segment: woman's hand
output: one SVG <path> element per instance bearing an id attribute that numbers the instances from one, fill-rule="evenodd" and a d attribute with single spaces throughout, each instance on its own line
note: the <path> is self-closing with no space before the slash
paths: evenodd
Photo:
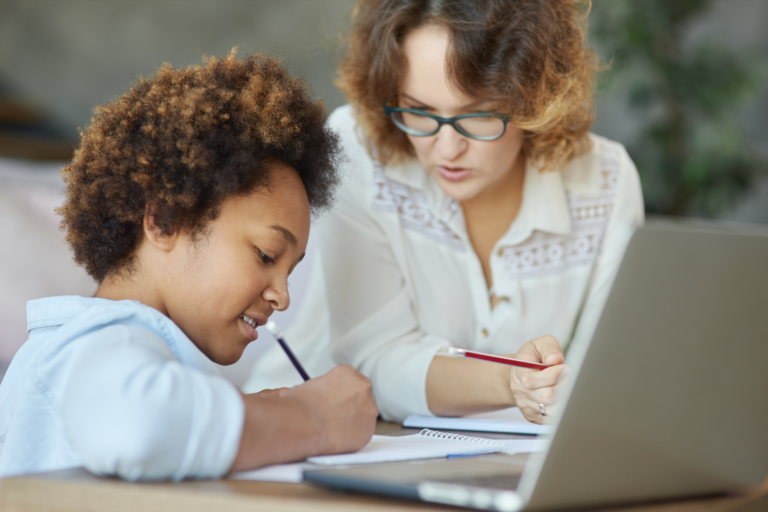
<path id="1" fill-rule="evenodd" d="M 564 358 L 561 347 L 555 337 L 548 335 L 531 341 L 522 346 L 513 358 L 544 364 L 552 366 L 544 370 L 533 370 L 515 367 L 511 370 L 510 385 L 516 404 L 527 420 L 534 423 L 542 423 L 544 418 L 540 409 L 541 404 L 546 415 L 548 411 L 547 407 L 552 405 L 555 398 L 555 386 L 567 372 L 568 367 L 564 364 Z"/>

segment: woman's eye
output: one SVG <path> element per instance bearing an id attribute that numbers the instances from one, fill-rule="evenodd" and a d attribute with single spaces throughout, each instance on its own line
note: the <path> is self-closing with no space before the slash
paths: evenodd
<path id="1" fill-rule="evenodd" d="M 266 263 L 274 263 L 274 259 L 265 254 L 263 251 L 259 250 L 258 251 L 260 256 L 262 260 Z"/>

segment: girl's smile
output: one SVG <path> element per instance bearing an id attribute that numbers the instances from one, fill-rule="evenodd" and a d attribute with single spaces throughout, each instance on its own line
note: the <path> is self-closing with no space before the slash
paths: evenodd
<path id="1" fill-rule="evenodd" d="M 258 327 L 266 324 L 267 320 L 266 316 L 255 313 L 250 314 L 252 315 L 241 314 L 239 318 L 244 325 L 242 326 L 245 330 L 248 337 L 251 341 L 255 341 L 258 337 L 258 333 L 256 329 Z"/>

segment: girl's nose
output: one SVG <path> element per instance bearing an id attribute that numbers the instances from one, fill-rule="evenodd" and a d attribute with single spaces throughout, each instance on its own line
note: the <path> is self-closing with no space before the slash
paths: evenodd
<path id="1" fill-rule="evenodd" d="M 284 311 L 290 306 L 290 298 L 287 283 L 287 278 L 279 283 L 270 285 L 264 292 L 264 297 L 271 305 L 274 311 Z"/>

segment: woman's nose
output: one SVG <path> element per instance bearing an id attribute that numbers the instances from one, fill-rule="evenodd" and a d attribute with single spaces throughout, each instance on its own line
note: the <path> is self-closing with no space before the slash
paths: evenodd
<path id="1" fill-rule="evenodd" d="M 445 160 L 452 161 L 461 155 L 466 149 L 468 144 L 466 138 L 457 131 L 451 126 L 446 124 L 442 126 L 436 135 L 436 148 L 439 156 Z"/>

